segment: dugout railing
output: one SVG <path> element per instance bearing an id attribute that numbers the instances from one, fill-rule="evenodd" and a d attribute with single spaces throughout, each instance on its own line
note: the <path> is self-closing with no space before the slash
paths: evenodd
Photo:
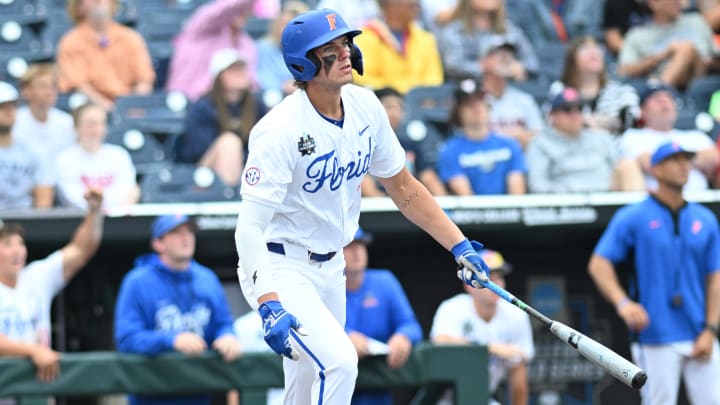
<path id="1" fill-rule="evenodd" d="M 17 358 L 0 358 L 0 397 L 15 397 L 20 405 L 47 404 L 47 396 L 95 396 L 118 393 L 169 394 L 208 392 L 221 392 L 233 389 L 239 389 L 242 405 L 264 405 L 266 400 L 265 392 L 269 388 L 282 386 L 282 365 L 280 356 L 266 353 L 245 353 L 234 362 L 224 362 L 218 354 L 210 353 L 193 358 L 176 353 L 150 357 L 109 352 L 83 352 L 79 353 L 63 353 L 61 360 L 61 373 L 55 381 L 48 383 L 39 382 L 35 377 L 35 369 L 29 360 Z M 433 403 L 444 387 L 454 386 L 456 405 L 473 405 L 487 403 L 487 384 L 488 380 L 487 351 L 484 346 L 438 346 L 422 343 L 415 348 L 405 366 L 395 370 L 388 369 L 384 355 L 360 360 L 357 386 L 361 388 L 421 387 L 412 404 L 424 405 Z"/>

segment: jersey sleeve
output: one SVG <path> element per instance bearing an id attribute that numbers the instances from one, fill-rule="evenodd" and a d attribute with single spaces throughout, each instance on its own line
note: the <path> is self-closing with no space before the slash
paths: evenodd
<path id="1" fill-rule="evenodd" d="M 614 263 L 622 262 L 627 256 L 630 249 L 634 243 L 633 239 L 634 235 L 632 231 L 629 212 L 626 206 L 617 212 L 610 222 L 595 248 L 594 253 L 605 258 Z"/>
<path id="2" fill-rule="evenodd" d="M 527 314 L 523 313 L 521 321 L 518 322 L 518 333 L 516 337 L 516 343 L 523 353 L 526 361 L 528 362 L 534 358 L 535 353 L 535 349 L 533 339 L 532 328 L 530 320 Z"/>
<path id="3" fill-rule="evenodd" d="M 392 300 L 392 316 L 394 327 L 394 333 L 399 333 L 405 336 L 414 344 L 418 342 L 422 339 L 422 330 L 408 299 L 398 279 L 392 273 L 388 272 L 387 281 L 386 279 L 387 287 L 391 292 L 390 296 Z"/>
<path id="4" fill-rule="evenodd" d="M 63 258 L 62 251 L 55 251 L 47 257 L 43 259 L 31 262 L 25 270 L 26 276 L 37 289 L 43 295 L 47 296 L 48 301 L 52 301 L 52 298 L 66 285 L 63 276 Z"/>
<path id="5" fill-rule="evenodd" d="M 406 161 L 405 152 L 401 145 L 395 133 L 391 127 L 386 112 L 378 100 L 374 98 L 373 103 L 373 113 L 377 117 L 378 127 L 376 134 L 376 138 L 377 144 L 374 150 L 372 160 L 369 169 L 369 173 L 374 176 L 381 178 L 388 178 L 393 176 L 400 172 L 405 165 Z"/>
<path id="6" fill-rule="evenodd" d="M 258 125 L 252 131 L 250 135 L 248 158 L 244 169 L 241 187 L 241 195 L 243 200 L 249 200 L 273 207 L 277 206 L 284 200 L 288 186 L 292 181 L 295 164 L 298 156 L 297 149 L 286 129 L 281 126 L 265 125 Z"/>
<path id="7" fill-rule="evenodd" d="M 511 172 L 516 172 L 527 173 L 527 168 L 525 156 L 519 143 L 513 139 L 510 139 L 510 147 L 512 151 L 511 164 Z"/>

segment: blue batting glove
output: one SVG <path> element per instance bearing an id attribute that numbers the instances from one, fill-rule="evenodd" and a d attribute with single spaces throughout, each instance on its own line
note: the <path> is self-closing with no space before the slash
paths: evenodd
<path id="1" fill-rule="evenodd" d="M 489 280 L 488 276 L 489 272 L 489 268 L 477 252 L 485 246 L 481 243 L 466 239 L 455 245 L 451 250 L 459 267 L 457 273 L 458 278 L 471 287 L 479 289 L 483 287 Z"/>
<path id="2" fill-rule="evenodd" d="M 299 353 L 294 348 L 290 341 L 290 331 L 294 330 L 303 335 L 307 334 L 302 330 L 302 326 L 296 318 L 285 310 L 279 302 L 274 300 L 265 302 L 259 306 L 258 311 L 262 319 L 264 335 L 264 339 L 273 351 L 288 358 L 295 360 L 299 359 Z"/>

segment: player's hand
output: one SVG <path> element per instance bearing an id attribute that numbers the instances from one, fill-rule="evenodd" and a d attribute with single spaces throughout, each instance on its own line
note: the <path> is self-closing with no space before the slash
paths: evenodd
<path id="1" fill-rule="evenodd" d="M 624 321 L 628 327 L 630 329 L 634 331 L 640 331 L 646 328 L 649 323 L 649 317 L 643 306 L 638 303 L 633 301 L 630 301 L 617 308 L 617 313 Z"/>
<path id="2" fill-rule="evenodd" d="M 238 340 L 235 336 L 227 334 L 219 337 L 213 341 L 212 346 L 223 358 L 226 361 L 232 361 L 236 359 L 240 356 L 241 352 L 241 348 L 240 344 Z"/>
<path id="3" fill-rule="evenodd" d="M 46 347 L 37 345 L 33 351 L 30 357 L 31 360 L 37 369 L 37 379 L 43 382 L 51 382 L 58 376 L 60 369 L 59 362 L 60 354 Z"/>
<path id="4" fill-rule="evenodd" d="M 293 346 L 290 340 L 290 333 L 292 329 L 301 335 L 307 335 L 299 321 L 291 314 L 286 311 L 278 301 L 271 300 L 263 303 L 259 306 L 258 310 L 263 321 L 264 341 L 278 354 L 283 355 L 290 359 L 295 360 L 299 359 L 299 353 Z"/>
<path id="5" fill-rule="evenodd" d="M 203 338 L 196 334 L 191 332 L 182 332 L 177 335 L 174 340 L 173 345 L 174 349 L 186 355 L 197 355 L 203 353 L 207 348 L 206 342 Z"/>
<path id="6" fill-rule="evenodd" d="M 459 266 L 457 273 L 458 277 L 469 286 L 480 289 L 489 281 L 488 277 L 489 269 L 476 250 L 482 249 L 483 245 L 476 241 L 469 241 L 466 239 L 453 247 L 451 251 L 455 259 Z"/>
<path id="7" fill-rule="evenodd" d="M 88 210 L 92 212 L 96 212 L 101 209 L 103 200 L 103 192 L 101 188 L 93 187 L 89 187 L 86 191 L 84 195 L 88 205 Z"/>
<path id="8" fill-rule="evenodd" d="M 705 329 L 698 336 L 695 341 L 690 356 L 694 358 L 705 361 L 710 360 L 712 353 L 715 339 L 716 339 L 715 335 L 709 330 Z"/>
<path id="9" fill-rule="evenodd" d="M 351 342 L 355 348 L 358 358 L 362 358 L 368 355 L 369 351 L 368 346 L 368 340 L 367 336 L 358 332 L 352 331 L 348 333 L 348 337 L 350 338 Z"/>
<path id="10" fill-rule="evenodd" d="M 504 360 L 512 362 L 517 362 L 521 361 L 525 358 L 525 354 L 523 352 L 518 346 L 511 344 L 496 343 L 488 345 L 488 349 L 489 353 Z"/>
<path id="11" fill-rule="evenodd" d="M 401 367 L 407 362 L 412 349 L 412 344 L 408 338 L 404 335 L 397 333 L 388 340 L 388 350 L 387 361 L 389 368 L 394 369 Z"/>

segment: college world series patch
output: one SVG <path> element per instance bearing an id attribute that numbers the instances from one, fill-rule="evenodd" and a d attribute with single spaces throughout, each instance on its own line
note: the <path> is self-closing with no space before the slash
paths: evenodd
<path id="1" fill-rule="evenodd" d="M 316 145 L 314 139 L 308 134 L 303 135 L 305 136 L 301 136 L 298 142 L 298 150 L 302 156 L 308 156 L 315 152 Z"/>

